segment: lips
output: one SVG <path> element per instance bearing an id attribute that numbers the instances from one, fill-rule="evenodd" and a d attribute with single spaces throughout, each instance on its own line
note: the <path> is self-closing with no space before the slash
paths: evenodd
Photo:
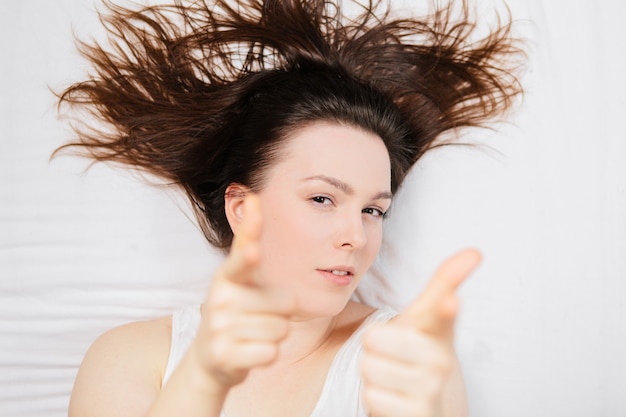
<path id="1" fill-rule="evenodd" d="M 328 268 L 318 269 L 318 271 L 327 281 L 336 286 L 345 286 L 349 285 L 352 281 L 355 272 L 353 267 L 347 266 L 334 266 Z"/>

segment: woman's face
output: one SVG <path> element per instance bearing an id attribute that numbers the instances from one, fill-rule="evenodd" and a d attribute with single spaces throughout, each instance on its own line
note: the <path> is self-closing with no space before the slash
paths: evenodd
<path id="1" fill-rule="evenodd" d="M 391 203 L 390 180 L 391 176 L 389 156 L 386 147 L 379 136 L 351 126 L 319 122 L 307 126 L 295 132 L 285 141 L 277 161 L 266 173 L 264 184 L 259 194 L 264 219 L 261 237 L 261 254 L 260 277 L 262 281 L 292 288 L 296 292 L 300 314 L 306 317 L 335 315 L 343 309 L 359 282 L 374 260 L 380 248 L 382 237 L 383 213 L 387 211 Z"/>

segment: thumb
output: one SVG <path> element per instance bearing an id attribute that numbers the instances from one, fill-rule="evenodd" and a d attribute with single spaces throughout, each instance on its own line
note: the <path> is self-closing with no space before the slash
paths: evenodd
<path id="1" fill-rule="evenodd" d="M 476 249 L 466 249 L 452 256 L 443 262 L 422 292 L 394 321 L 411 327 L 418 331 L 446 338 L 451 337 L 458 307 L 456 291 L 460 285 L 481 262 L 481 254 Z"/>

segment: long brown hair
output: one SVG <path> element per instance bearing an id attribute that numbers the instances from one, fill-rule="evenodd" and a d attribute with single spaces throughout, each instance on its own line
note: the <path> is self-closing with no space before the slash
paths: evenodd
<path id="1" fill-rule="evenodd" d="M 480 126 L 505 113 L 521 90 L 515 71 L 523 53 L 512 34 L 510 17 L 480 39 L 473 39 L 476 26 L 465 0 L 434 9 L 427 17 L 392 18 L 391 10 L 375 0 L 360 6 L 358 17 L 344 17 L 339 2 L 319 0 L 210 0 L 142 7 L 134 10 L 105 1 L 106 11 L 99 14 L 109 36 L 109 46 L 79 42 L 79 50 L 93 65 L 92 77 L 67 88 L 60 96 L 59 104 L 87 113 L 106 124 L 102 129 L 86 123 L 74 126 L 79 139 L 56 150 L 75 149 L 98 161 L 112 161 L 147 171 L 183 188 L 190 198 L 205 236 L 216 247 L 227 249 L 233 237 L 224 214 L 224 191 L 234 181 L 255 188 L 263 187 L 263 172 L 276 156 L 280 144 L 289 133 L 306 123 L 329 120 L 361 127 L 379 135 L 387 145 L 392 165 L 392 192 L 397 190 L 410 167 L 431 147 L 442 132 L 466 126 Z"/>

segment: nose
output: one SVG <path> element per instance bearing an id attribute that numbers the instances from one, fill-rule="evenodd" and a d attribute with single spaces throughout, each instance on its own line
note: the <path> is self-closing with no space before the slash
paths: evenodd
<path id="1" fill-rule="evenodd" d="M 356 250 L 364 246 L 367 241 L 367 236 L 363 221 L 362 215 L 359 211 L 358 215 L 344 216 L 340 221 L 338 228 L 339 231 L 337 241 L 337 246 L 344 249 Z"/>

